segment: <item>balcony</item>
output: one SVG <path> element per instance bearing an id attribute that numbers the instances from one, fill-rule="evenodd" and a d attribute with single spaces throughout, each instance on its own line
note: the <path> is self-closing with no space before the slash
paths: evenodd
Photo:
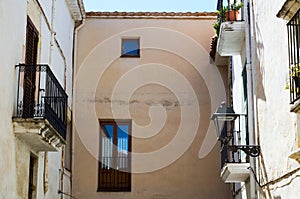
<path id="1" fill-rule="evenodd" d="M 298 38 L 300 33 L 300 24 L 299 19 L 300 15 L 300 11 L 299 9 L 287 24 L 288 39 L 289 65 L 289 72 L 290 82 L 289 80 L 290 97 L 291 111 L 296 113 L 300 113 L 300 59 L 299 42 Z"/>
<path id="2" fill-rule="evenodd" d="M 241 54 L 242 48 L 244 44 L 245 36 L 245 23 L 243 20 L 242 15 L 240 15 L 241 8 L 245 5 L 241 2 L 233 1 L 233 4 L 228 0 L 228 5 L 223 7 L 223 1 L 219 0 L 217 8 L 218 17 L 217 21 L 214 25 L 218 38 L 216 50 L 216 55 L 223 57 L 237 55 Z"/>
<path id="3" fill-rule="evenodd" d="M 242 48 L 244 44 L 245 38 L 245 22 L 243 21 L 226 21 L 221 24 L 220 29 L 219 37 L 217 47 L 217 53 L 222 56 L 230 56 L 237 55 L 241 54 Z"/>
<path id="4" fill-rule="evenodd" d="M 221 160 L 222 164 L 221 175 L 220 175 L 222 179 L 225 183 L 234 183 L 245 182 L 250 175 L 250 171 L 248 168 L 250 167 L 250 163 L 248 161 L 248 157 L 240 151 L 235 151 L 231 149 L 229 150 L 230 146 L 224 146 L 222 150 L 221 151 Z"/>
<path id="5" fill-rule="evenodd" d="M 17 91 L 16 112 L 13 118 L 13 126 L 16 137 L 25 142 L 35 151 L 57 151 L 61 145 L 65 144 L 66 134 L 67 112 L 67 95 L 52 72 L 48 65 L 29 65 L 21 64 L 16 66 L 18 79 L 17 82 Z"/>
<path id="6" fill-rule="evenodd" d="M 226 130 L 223 130 L 222 134 L 221 135 L 222 139 L 227 141 L 224 142 L 228 142 L 228 145 L 223 145 L 221 151 L 221 175 L 220 175 L 222 179 L 225 183 L 232 183 L 245 182 L 250 175 L 250 170 L 248 169 L 250 166 L 249 162 L 249 158 L 245 152 L 240 150 L 239 146 L 243 146 L 241 144 L 242 137 L 241 139 L 241 131 L 230 132 L 226 134 Z M 229 127 L 226 124 L 224 129 Z"/>
<path id="7" fill-rule="evenodd" d="M 296 113 L 300 113 L 300 63 L 296 63 L 298 64 L 290 64 L 289 70 L 290 70 L 289 76 L 290 76 L 289 86 L 290 92 L 290 97 L 291 111 Z"/>
<path id="8" fill-rule="evenodd" d="M 221 177 L 225 183 L 232 183 L 245 182 L 250 175 L 249 166 L 250 168 L 249 159 L 251 157 L 258 157 L 260 154 L 260 147 L 257 145 L 249 145 L 249 137 L 247 129 L 247 122 L 248 122 L 246 114 L 236 114 L 233 109 L 233 107 L 227 107 L 226 102 L 222 102 L 221 106 L 219 106 L 215 113 L 214 112 L 211 118 L 214 122 L 217 132 L 218 139 L 221 143 Z"/>

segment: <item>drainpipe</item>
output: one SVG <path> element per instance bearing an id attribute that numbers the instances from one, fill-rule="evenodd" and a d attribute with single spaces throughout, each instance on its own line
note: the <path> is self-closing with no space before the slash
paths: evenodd
<path id="1" fill-rule="evenodd" d="M 82 12 L 82 20 L 78 22 L 80 23 L 75 24 L 73 35 L 73 62 L 72 79 L 72 101 L 74 101 L 74 95 L 75 77 L 76 79 L 75 74 L 76 65 L 77 49 L 77 35 L 79 30 L 84 26 L 86 19 L 85 12 L 83 7 L 83 3 L 79 4 L 81 5 L 83 9 Z M 72 160 L 75 158 L 73 157 L 74 151 L 74 138 L 72 135 L 72 141 L 73 145 L 71 148 Z M 75 110 L 75 107 L 73 102 L 72 105 L 72 111 Z M 73 126 L 73 122 L 72 123 L 72 132 L 75 132 L 75 130 Z M 71 119 L 72 121 L 74 120 L 73 115 L 72 113 L 71 115 Z M 83 0 L 79 0 L 80 3 Z M 73 163 L 72 166 L 73 167 Z M 73 168 L 71 169 L 73 170 Z"/>
<path id="2" fill-rule="evenodd" d="M 79 23 L 75 25 L 73 36 L 73 63 L 72 78 L 73 76 L 72 85 L 72 98 L 73 100 L 74 99 L 74 95 L 75 77 L 76 79 L 75 74 L 76 65 L 77 49 L 77 35 L 79 30 L 84 26 L 86 19 L 84 8 L 82 11 L 82 19 Z M 71 148 L 72 160 L 74 160 L 73 154 L 74 154 L 74 138 L 72 135 L 72 141 L 73 145 Z M 72 111 L 75 110 L 75 107 L 73 102 L 72 105 Z M 73 126 L 73 121 L 72 123 L 72 132 L 75 132 L 75 130 Z M 71 120 L 74 121 L 73 114 L 72 114 Z M 82 3 L 82 8 L 83 8 L 83 4 Z M 78 1 L 81 2 L 81 0 Z M 73 167 L 73 163 L 72 166 Z M 71 169 L 73 170 L 73 168 Z"/>
<path id="3" fill-rule="evenodd" d="M 82 20 L 80 21 L 74 21 L 75 24 L 73 32 L 73 43 L 72 62 L 72 102 L 74 98 L 74 81 L 75 77 L 74 73 L 75 65 L 75 59 L 77 55 L 76 48 L 75 49 L 77 42 L 77 33 L 80 28 L 83 27 L 83 26 L 85 22 L 85 13 L 83 4 L 82 0 L 78 0 L 78 5 L 82 8 L 81 11 Z M 72 181 L 71 179 L 71 193 L 69 194 L 65 193 L 63 189 L 63 183 L 65 168 L 64 169 L 65 162 L 64 164 L 65 152 L 65 147 L 62 147 L 62 151 L 61 168 L 60 172 L 61 176 L 60 181 L 60 187 L 59 192 L 61 195 L 61 199 L 63 199 L 63 196 L 66 195 L 70 197 L 71 198 L 76 198 L 72 196 Z M 73 115 L 71 110 L 71 120 L 70 124 L 71 132 L 74 132 L 73 123 Z M 72 162 L 74 158 L 73 157 L 74 152 L 73 149 L 73 142 L 74 144 L 73 135 L 71 138 L 72 140 L 71 153 L 72 155 L 71 160 Z M 74 103 L 72 103 L 72 110 L 74 110 Z M 72 174 L 71 172 L 71 176 L 70 178 L 72 179 Z"/>
<path id="4" fill-rule="evenodd" d="M 75 132 L 75 129 L 73 125 L 74 123 L 73 110 L 75 110 L 74 101 L 74 88 L 76 63 L 77 51 L 76 46 L 77 48 L 77 35 L 79 30 L 84 26 L 86 18 L 83 1 L 82 0 L 78 0 L 78 5 L 79 5 L 81 9 L 81 13 L 82 19 L 81 21 L 75 21 L 75 25 L 73 33 L 73 48 L 72 57 L 73 55 L 72 61 L 73 59 L 72 68 L 72 103 L 71 120 L 71 124 L 70 126 L 72 134 L 71 140 L 72 138 L 71 155 L 71 170 L 73 171 L 74 149 L 74 136 L 73 132 Z M 71 195 L 73 195 L 73 191 L 72 189 L 73 185 L 72 176 L 72 172 L 71 174 Z"/>
<path id="5" fill-rule="evenodd" d="M 253 33 L 254 28 L 253 25 L 254 20 L 253 19 L 253 9 L 252 0 L 246 0 L 244 8 L 246 26 L 245 27 L 246 52 L 246 57 L 247 85 L 248 107 L 248 125 L 249 141 L 249 145 L 256 145 L 257 141 L 255 133 L 255 121 L 256 114 L 255 107 L 255 94 L 253 90 L 253 86 L 255 82 L 254 73 L 255 75 L 254 58 L 254 53 L 255 53 Z M 256 199 L 258 196 L 257 191 L 257 187 L 256 182 L 253 175 L 250 173 L 250 199 Z M 255 158 L 250 157 L 250 165 L 255 172 L 257 169 L 257 163 Z"/>
<path id="6" fill-rule="evenodd" d="M 52 0 L 51 16 L 50 29 L 51 33 L 50 44 L 49 61 L 49 65 L 51 65 L 52 61 L 52 57 L 54 45 L 54 37 L 56 33 L 55 32 L 53 28 L 54 26 L 54 20 L 55 16 L 54 18 L 55 12 L 55 0 Z"/>

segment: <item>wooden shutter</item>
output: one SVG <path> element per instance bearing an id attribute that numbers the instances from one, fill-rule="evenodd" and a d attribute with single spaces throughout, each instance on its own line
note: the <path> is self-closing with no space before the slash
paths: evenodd
<path id="1" fill-rule="evenodd" d="M 26 45 L 25 64 L 29 66 L 25 66 L 24 77 L 24 86 L 23 107 L 23 115 L 21 115 L 25 118 L 30 118 L 34 116 L 34 105 L 35 107 L 34 97 L 36 85 L 35 86 L 36 78 L 36 64 L 37 60 L 38 42 L 38 32 L 29 17 L 27 18 L 26 39 Z"/>

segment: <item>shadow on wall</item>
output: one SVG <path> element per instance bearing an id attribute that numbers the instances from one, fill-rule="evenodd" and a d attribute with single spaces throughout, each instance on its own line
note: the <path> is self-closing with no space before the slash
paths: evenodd
<path id="1" fill-rule="evenodd" d="M 262 184 L 268 182 L 269 182 L 269 177 L 268 179 L 267 171 L 265 163 L 263 154 L 261 152 L 260 159 L 260 171 L 259 171 L 261 178 L 258 180 L 260 180 L 260 184 Z M 266 198 L 267 195 L 268 197 L 269 198 L 273 198 L 270 190 L 270 187 L 268 186 L 266 186 L 265 189 L 259 189 L 261 190 L 261 194 Z M 277 198 L 277 199 L 281 199 L 281 197 Z M 258 128 L 258 133 L 259 131 L 259 126 Z M 276 198 L 275 196 L 274 199 L 276 199 Z"/>
<path id="2" fill-rule="evenodd" d="M 277 196 L 275 197 L 273 198 L 275 199 L 281 199 L 281 196 Z"/>
<path id="3" fill-rule="evenodd" d="M 264 101 L 266 101 L 266 98 L 264 90 L 265 90 L 263 84 L 263 80 L 265 72 L 263 67 L 264 59 L 264 46 L 263 44 L 261 32 L 259 27 L 254 18 L 255 29 L 254 33 L 256 38 L 255 43 L 256 50 L 254 53 L 254 57 L 256 61 L 257 59 L 257 65 L 255 73 L 256 80 L 256 84 L 254 89 L 256 89 L 256 93 L 257 97 Z M 255 64 L 255 61 L 254 63 L 251 64 Z M 255 67 L 255 66 L 256 65 L 252 66 Z"/>

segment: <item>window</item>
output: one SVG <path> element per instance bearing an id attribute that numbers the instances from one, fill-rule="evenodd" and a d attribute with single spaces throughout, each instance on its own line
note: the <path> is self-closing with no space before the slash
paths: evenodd
<path id="1" fill-rule="evenodd" d="M 139 39 L 122 39 L 122 53 L 121 57 L 140 57 L 140 52 Z"/>
<path id="2" fill-rule="evenodd" d="M 290 85 L 290 100 L 292 104 L 297 101 L 300 97 L 300 24 L 299 20 L 300 14 L 300 9 L 287 24 L 288 36 L 289 57 Z"/>
<path id="3" fill-rule="evenodd" d="M 131 150 L 131 120 L 100 120 L 100 129 L 99 160 L 98 187 L 98 191 L 131 191 L 131 158 L 130 154 Z"/>

